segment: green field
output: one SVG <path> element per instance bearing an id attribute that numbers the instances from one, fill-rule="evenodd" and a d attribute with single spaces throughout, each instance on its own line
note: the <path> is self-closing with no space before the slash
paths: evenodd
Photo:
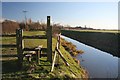
<path id="1" fill-rule="evenodd" d="M 74 31 L 87 32 L 95 32 L 108 33 L 120 33 L 120 30 L 74 30 Z"/>
<path id="2" fill-rule="evenodd" d="M 12 78 L 21 79 L 23 78 L 29 80 L 37 78 L 44 79 L 59 79 L 70 78 L 68 79 L 75 78 L 81 78 L 81 80 L 87 80 L 85 79 L 86 77 L 87 75 L 84 69 L 76 63 L 69 53 L 61 46 L 60 45 L 60 49 L 65 58 L 70 65 L 69 67 L 65 65 L 62 59 L 60 58 L 59 57 L 59 62 L 60 66 L 56 67 L 55 68 L 53 72 L 50 72 L 51 68 L 51 64 L 48 62 L 47 61 L 46 57 L 44 57 L 40 58 L 40 65 L 36 65 L 36 69 L 35 71 L 31 73 L 27 73 L 28 68 L 33 64 L 35 63 L 33 60 L 33 62 L 29 64 L 26 60 L 27 59 L 24 59 L 23 64 L 24 65 L 22 70 L 19 70 L 17 64 L 17 58 L 7 57 L 2 57 L 2 78 Z M 35 39 L 37 40 L 30 39 L 26 39 L 24 40 L 25 46 L 26 47 L 35 47 L 39 45 L 43 45 L 43 47 L 46 47 L 47 43 L 46 45 L 47 41 L 44 39 Z M 16 52 L 16 48 L 0 48 L 2 51 L 2 55 L 17 54 Z M 3 37 L 2 40 L 2 44 L 14 44 L 16 43 L 16 39 L 13 37 L 14 38 L 7 37 Z M 33 31 L 29 32 L 27 31 L 22 34 L 27 35 L 45 35 L 45 32 L 41 31 L 43 32 L 37 31 Z M 53 41 L 52 46 L 52 50 L 54 51 L 56 44 L 56 38 L 53 38 L 52 41 Z M 83 77 L 84 79 L 82 79 Z"/>
<path id="3" fill-rule="evenodd" d="M 105 31 L 101 30 L 103 31 L 99 30 L 63 30 L 61 31 L 62 35 L 64 35 L 71 38 L 81 42 L 88 45 L 92 46 L 99 49 L 103 51 L 109 52 L 111 54 L 115 56 L 118 56 L 119 52 L 120 52 L 118 47 L 118 43 L 120 39 L 120 33 L 117 31 L 113 31 L 107 30 L 109 31 Z"/>

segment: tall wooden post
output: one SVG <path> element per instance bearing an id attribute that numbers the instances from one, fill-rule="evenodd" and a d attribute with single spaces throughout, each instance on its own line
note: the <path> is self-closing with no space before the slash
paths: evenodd
<path id="1" fill-rule="evenodd" d="M 60 49 L 60 38 L 61 34 L 62 33 L 58 34 L 58 43 L 59 45 L 58 44 L 58 49 Z"/>
<path id="2" fill-rule="evenodd" d="M 58 44 L 58 48 L 60 51 L 60 39 L 61 33 L 59 33 L 57 37 Z M 57 56 L 57 63 L 59 66 L 59 53 Z"/>
<path id="3" fill-rule="evenodd" d="M 50 16 L 47 16 L 47 60 L 51 62 L 52 64 L 52 26 L 50 26 Z"/>
<path id="4" fill-rule="evenodd" d="M 18 66 L 21 70 L 22 67 L 23 57 L 23 44 L 22 40 L 23 30 L 21 29 L 17 29 L 16 32 L 16 40 L 17 48 L 18 60 Z"/>

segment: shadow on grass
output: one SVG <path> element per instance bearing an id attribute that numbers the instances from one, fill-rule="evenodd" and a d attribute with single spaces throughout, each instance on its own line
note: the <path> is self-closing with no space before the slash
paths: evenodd
<path id="1" fill-rule="evenodd" d="M 17 60 L 4 60 L 6 61 L 2 61 L 2 71 L 3 75 L 5 73 L 10 73 L 20 71 L 20 70 L 17 64 Z"/>

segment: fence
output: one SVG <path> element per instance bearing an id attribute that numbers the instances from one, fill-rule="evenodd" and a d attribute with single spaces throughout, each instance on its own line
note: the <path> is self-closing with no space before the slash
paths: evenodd
<path id="1" fill-rule="evenodd" d="M 16 48 L 18 46 L 15 44 L 1 44 L 3 45 L 0 44 L 1 47 L 6 48 Z M 14 34 L 10 34 L 12 35 L 0 35 L 0 37 L 10 37 L 8 38 L 16 37 L 16 35 Z M 13 54 L 11 55 L 2 55 L 2 57 L 17 57 L 17 55 Z"/>
<path id="2" fill-rule="evenodd" d="M 60 50 L 60 38 L 61 40 L 60 35 L 62 34 L 59 34 L 57 38 L 56 48 L 55 48 L 53 61 L 52 64 L 51 73 L 53 71 L 56 60 L 57 54 L 58 52 L 58 58 L 57 65 L 59 62 L 59 56 L 60 56 L 66 65 L 69 66 L 69 64 L 65 59 Z"/>
<path id="3" fill-rule="evenodd" d="M 10 47 L 15 48 L 17 48 L 17 55 L 11 56 L 14 57 L 18 57 L 18 65 L 21 69 L 22 68 L 24 53 L 23 55 L 24 51 L 35 51 L 36 53 L 36 59 L 37 57 L 36 62 L 39 63 L 39 56 L 40 58 L 39 54 L 40 55 L 38 51 L 42 52 L 40 51 L 45 50 L 47 50 L 47 60 L 52 63 L 52 26 L 50 26 L 50 16 L 47 16 L 47 33 L 46 31 L 47 35 L 32 36 L 24 36 L 23 33 L 23 29 L 17 29 L 16 31 L 16 35 L 1 35 L 1 37 L 16 37 L 16 44 L 2 44 L 1 46 L 6 48 Z M 24 39 L 47 39 L 47 48 L 42 48 L 42 46 L 39 46 L 35 48 L 24 48 Z M 10 56 L 1 56 L 4 57 L 12 57 Z"/>

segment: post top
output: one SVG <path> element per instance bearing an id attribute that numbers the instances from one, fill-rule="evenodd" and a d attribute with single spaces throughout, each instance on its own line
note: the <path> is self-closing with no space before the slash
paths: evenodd
<path id="1" fill-rule="evenodd" d="M 51 16 L 46 16 L 49 17 Z"/>

